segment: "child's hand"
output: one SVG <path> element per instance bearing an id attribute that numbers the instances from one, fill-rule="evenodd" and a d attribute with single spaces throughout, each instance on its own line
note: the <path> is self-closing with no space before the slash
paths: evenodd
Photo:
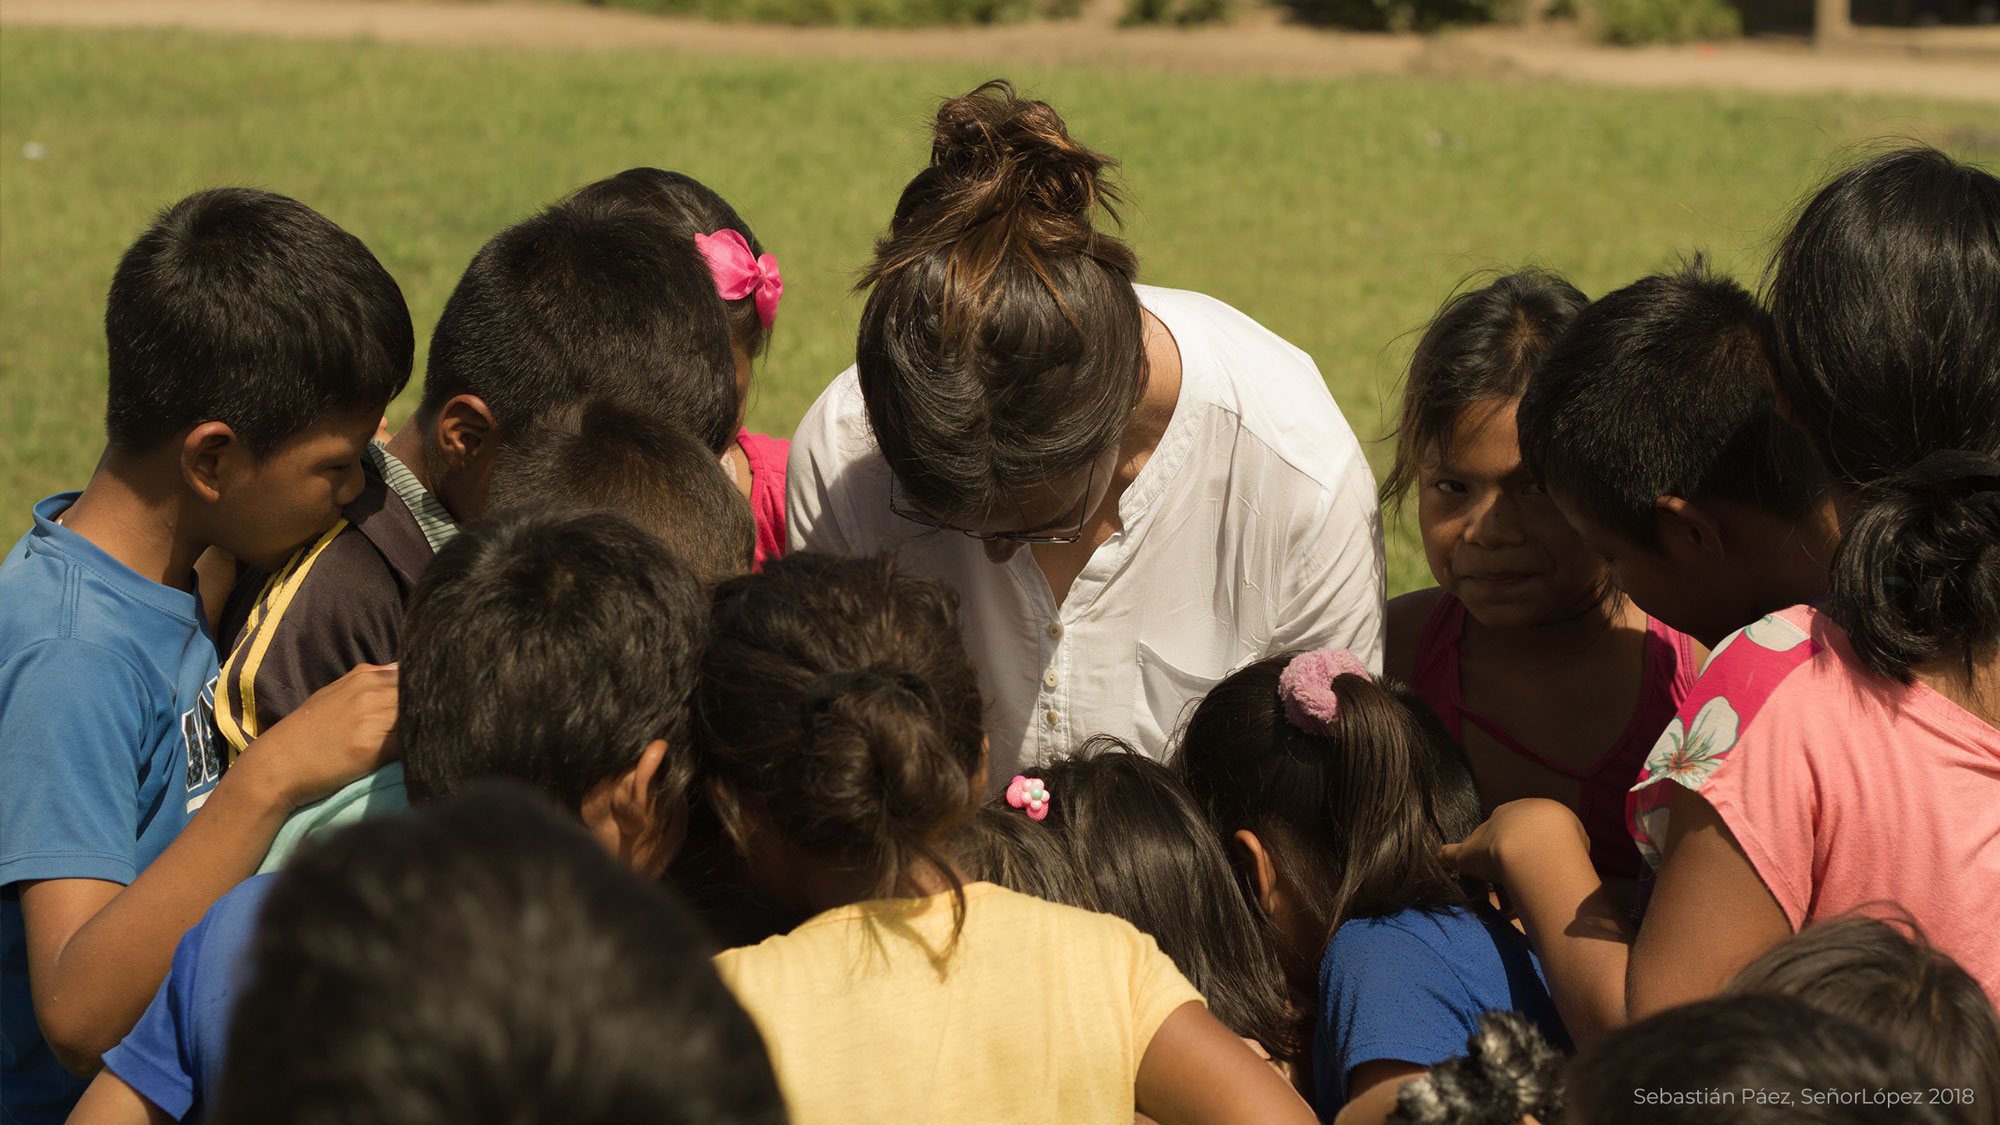
<path id="1" fill-rule="evenodd" d="M 1544 798 L 1527 798 L 1497 806 L 1492 815 L 1461 843 L 1444 845 L 1439 856 L 1464 877 L 1482 883 L 1504 885 L 1508 882 L 1505 871 L 1520 864 L 1531 864 L 1539 857 L 1560 849 L 1575 848 L 1588 855 L 1589 839 L 1576 815 L 1563 803 Z"/>
<path id="2" fill-rule="evenodd" d="M 394 737 L 398 699 L 398 666 L 363 664 L 321 689 L 249 746 L 236 768 L 253 763 L 267 774 L 282 799 L 295 808 L 326 795 L 399 757 Z"/>

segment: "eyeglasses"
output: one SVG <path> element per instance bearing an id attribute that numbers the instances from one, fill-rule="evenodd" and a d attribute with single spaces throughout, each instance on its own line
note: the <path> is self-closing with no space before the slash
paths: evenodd
<path id="1" fill-rule="evenodd" d="M 1088 515 L 1087 507 L 1093 494 L 1097 465 L 1094 461 L 1086 479 L 1086 486 L 1069 521 L 1072 530 L 1060 532 L 1034 531 L 988 533 L 969 529 L 944 521 L 901 502 L 898 495 L 899 486 L 892 472 L 890 487 L 890 510 L 903 519 L 937 530 L 958 532 L 979 542 L 1004 541 L 1030 545 L 1072 544 L 1081 540 Z"/>

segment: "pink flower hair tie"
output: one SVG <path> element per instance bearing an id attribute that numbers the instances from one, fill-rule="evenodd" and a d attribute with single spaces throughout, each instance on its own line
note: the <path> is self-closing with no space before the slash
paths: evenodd
<path id="1" fill-rule="evenodd" d="M 1048 805 L 1051 795 L 1042 780 L 1015 774 L 1006 791 L 1006 800 L 1010 806 L 1023 810 L 1030 819 L 1041 822 L 1048 814 Z"/>
<path id="2" fill-rule="evenodd" d="M 1278 690 L 1285 716 L 1290 723 L 1305 733 L 1326 737 L 1333 735 L 1338 718 L 1339 700 L 1332 682 L 1341 675 L 1356 675 L 1373 682 L 1365 664 L 1351 652 L 1343 649 L 1320 649 L 1300 654 L 1291 660 L 1280 676 Z"/>
<path id="3" fill-rule="evenodd" d="M 696 234 L 695 243 L 708 263 L 719 294 L 725 300 L 737 300 L 754 294 L 756 311 L 760 322 L 767 331 L 772 327 L 783 290 L 783 283 L 777 260 L 771 253 L 754 257 L 744 236 L 734 229 L 725 228 L 712 235 Z"/>

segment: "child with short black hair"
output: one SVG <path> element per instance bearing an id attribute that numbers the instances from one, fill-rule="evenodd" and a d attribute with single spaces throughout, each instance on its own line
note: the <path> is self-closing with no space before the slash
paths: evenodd
<path id="1" fill-rule="evenodd" d="M 756 525 L 755 565 L 783 554 L 786 546 L 785 481 L 790 439 L 749 432 L 744 426 L 753 364 L 765 351 L 784 287 L 776 256 L 768 254 L 741 215 L 716 192 L 686 174 L 639 166 L 599 182 L 586 191 L 643 202 L 687 224 L 710 270 L 727 312 L 735 366 L 738 408 L 731 435 L 722 449 L 722 462 L 740 492 L 751 505 Z"/>
<path id="2" fill-rule="evenodd" d="M 1536 366 L 1585 306 L 1585 296 L 1557 274 L 1529 268 L 1449 299 L 1426 329 L 1409 364 L 1392 470 L 1381 492 L 1388 502 L 1416 489 L 1419 530 L 1437 587 L 1400 596 L 1389 603 L 1386 670 L 1414 685 L 1466 750 L 1488 808 L 1526 795 L 1556 799 L 1575 811 L 1589 831 L 1592 865 L 1608 879 L 1631 885 L 1643 867 L 1624 825 L 1625 792 L 1695 676 L 1700 653 L 1689 639 L 1646 615 L 1609 582 L 1605 562 L 1574 533 L 1523 460 L 1515 436 L 1515 413 Z"/>
<path id="3" fill-rule="evenodd" d="M 1771 385 L 1775 353 L 1774 325 L 1754 296 L 1696 255 L 1674 271 L 1650 276 L 1604 296 L 1579 313 L 1537 366 L 1516 413 L 1522 459 L 1582 541 L 1608 561 L 1612 581 L 1645 612 L 1709 646 L 1765 614 L 1823 596 L 1836 537 L 1820 468 L 1804 435 L 1780 417 Z"/>
<path id="4" fill-rule="evenodd" d="M 1836 1017 L 1848 1020 L 1907 1050 L 1938 1086 L 1970 1091 L 1972 1096 L 1959 1103 L 1970 1125 L 2000 1125 L 2000 1019 L 1977 981 L 1952 959 L 1930 945 L 1915 922 L 1855 916 L 1814 923 L 1764 953 L 1738 974 L 1727 990 L 1732 993 L 1767 993 L 1797 997 Z"/>
<path id="5" fill-rule="evenodd" d="M 385 445 L 368 447 L 368 488 L 343 510 L 345 521 L 279 568 L 244 575 L 221 629 L 230 651 L 217 701 L 219 728 L 235 748 L 296 706 L 305 694 L 359 662 L 389 662 L 397 656 L 403 613 L 424 567 L 461 525 L 485 513 L 495 459 L 549 414 L 593 396 L 663 413 L 700 434 L 725 431 L 736 410 L 727 324 L 706 264 L 678 225 L 648 207 L 594 196 L 587 188 L 490 238 L 469 264 L 432 332 L 423 396 L 412 419 Z"/>
<path id="6" fill-rule="evenodd" d="M 610 859 L 587 835 L 528 790 L 489 784 L 405 817 L 353 826 L 313 849 L 276 879 L 259 921 L 212 1121 L 230 1123 L 371 1121 L 426 1125 L 481 1121 L 537 1121 L 592 1125 L 781 1125 L 787 1118 L 766 1053 L 753 1025 L 708 964 L 705 935 L 667 891 Z"/>
<path id="7" fill-rule="evenodd" d="M 692 432 L 665 416 L 605 399 L 595 399 L 560 410 L 503 452 L 494 469 L 488 508 L 495 513 L 530 507 L 552 508 L 572 512 L 593 509 L 613 510 L 662 540 L 708 587 L 751 570 L 756 531 L 750 509 L 711 453 Z"/>
<path id="8" fill-rule="evenodd" d="M 1030 785 L 1044 793 L 1044 811 L 1022 810 L 1023 819 L 1033 816 L 1065 846 L 1072 863 L 1090 881 L 1095 908 L 1122 918 L 1153 938 L 1201 994 L 1213 1015 L 1264 1054 L 1285 1064 L 1303 1058 L 1303 1029 L 1264 922 L 1239 892 L 1229 858 L 1186 789 L 1168 768 L 1113 737 L 1088 741 L 1078 755 L 1062 757 L 1038 767 L 1006 792 L 1010 804 Z"/>
<path id="9" fill-rule="evenodd" d="M 399 287 L 358 239 L 294 199 L 233 187 L 197 193 L 168 208 L 122 257 L 107 299 L 107 448 L 86 488 L 37 503 L 33 525 L 0 563 L 0 952 L 0 1119 L 35 1124 L 62 1120 L 84 1087 L 81 1078 L 132 1025 L 161 981 L 180 933 L 217 897 L 250 872 L 288 812 L 382 763 L 395 709 L 395 669 L 360 668 L 304 703 L 298 721 L 272 728 L 257 752 L 224 777 L 213 724 L 217 653 L 192 568 L 210 546 L 266 567 L 325 532 L 361 488 L 360 452 L 410 371 L 414 337 Z"/>
<path id="10" fill-rule="evenodd" d="M 1310 1053 L 1317 1111 L 1322 1121 L 1381 1121 L 1394 1105 L 1397 1088 L 1426 1068 L 1458 1054 L 1482 1013 L 1521 1009 L 1561 1046 L 1568 1042 L 1534 956 L 1521 936 L 1442 865 L 1437 852 L 1478 825 L 1481 808 L 1470 768 L 1459 748 L 1421 720 L 1425 702 L 1406 687 L 1375 680 L 1350 652 L 1319 649 L 1255 662 L 1220 682 L 1197 706 L 1181 732 L 1172 764 L 1235 863 L 1243 894 L 1272 924 L 1280 937 L 1280 957 L 1295 991 L 1318 1000 Z"/>
<path id="11" fill-rule="evenodd" d="M 954 592 L 939 582 L 899 574 L 891 561 L 794 553 L 719 589 L 695 702 L 707 793 L 760 890 L 813 916 L 787 934 L 718 956 L 718 968 L 763 1032 L 796 1123 L 924 1120 L 1129 1121 L 1135 1109 L 1161 1122 L 1299 1122 L 1311 1116 L 1279 1076 L 1202 1007 L 1199 996 L 1155 943 L 1125 922 L 966 880 L 949 853 L 954 832 L 974 813 L 985 787 L 984 711 L 976 671 L 964 645 Z"/>
<path id="12" fill-rule="evenodd" d="M 420 583 L 406 628 L 397 734 L 406 758 L 335 795 L 342 808 L 307 821 L 316 832 L 450 794 L 481 779 L 505 778 L 528 783 L 578 819 L 605 850 L 639 872 L 656 876 L 679 846 L 692 767 L 687 711 L 706 614 L 703 590 L 691 571 L 654 538 L 613 513 L 528 511 L 489 517 L 446 545 Z M 238 963 L 271 877 L 264 874 L 223 897 L 173 953 L 173 971 L 131 1034 L 105 1057 L 105 1069 L 78 1110 L 82 1122 L 139 1121 L 147 1104 L 177 1120 L 199 1113 L 214 1095 Z M 310 833 L 290 825 L 274 853 L 298 847 Z"/>
<path id="13" fill-rule="evenodd" d="M 1873 1033 L 1797 999 L 1773 995 L 1735 995 L 1673 1008 L 1611 1033 L 1578 1054 L 1569 1071 L 1564 1121 L 1582 1125 L 1965 1125 L 1961 1111 L 1907 1053 Z"/>

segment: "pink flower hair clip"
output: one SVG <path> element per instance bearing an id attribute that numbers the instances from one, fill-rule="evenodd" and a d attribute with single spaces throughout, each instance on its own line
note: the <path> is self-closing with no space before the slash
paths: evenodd
<path id="1" fill-rule="evenodd" d="M 1015 774 L 1006 791 L 1006 800 L 1010 806 L 1023 810 L 1030 819 L 1037 821 L 1045 819 L 1048 814 L 1051 795 L 1042 780 Z"/>
<path id="2" fill-rule="evenodd" d="M 1286 719 L 1303 732 L 1324 737 L 1333 735 L 1338 718 L 1339 700 L 1332 682 L 1341 675 L 1356 675 L 1373 682 L 1365 664 L 1351 652 L 1343 649 L 1320 649 L 1300 654 L 1291 660 L 1280 675 L 1278 690 Z"/>

